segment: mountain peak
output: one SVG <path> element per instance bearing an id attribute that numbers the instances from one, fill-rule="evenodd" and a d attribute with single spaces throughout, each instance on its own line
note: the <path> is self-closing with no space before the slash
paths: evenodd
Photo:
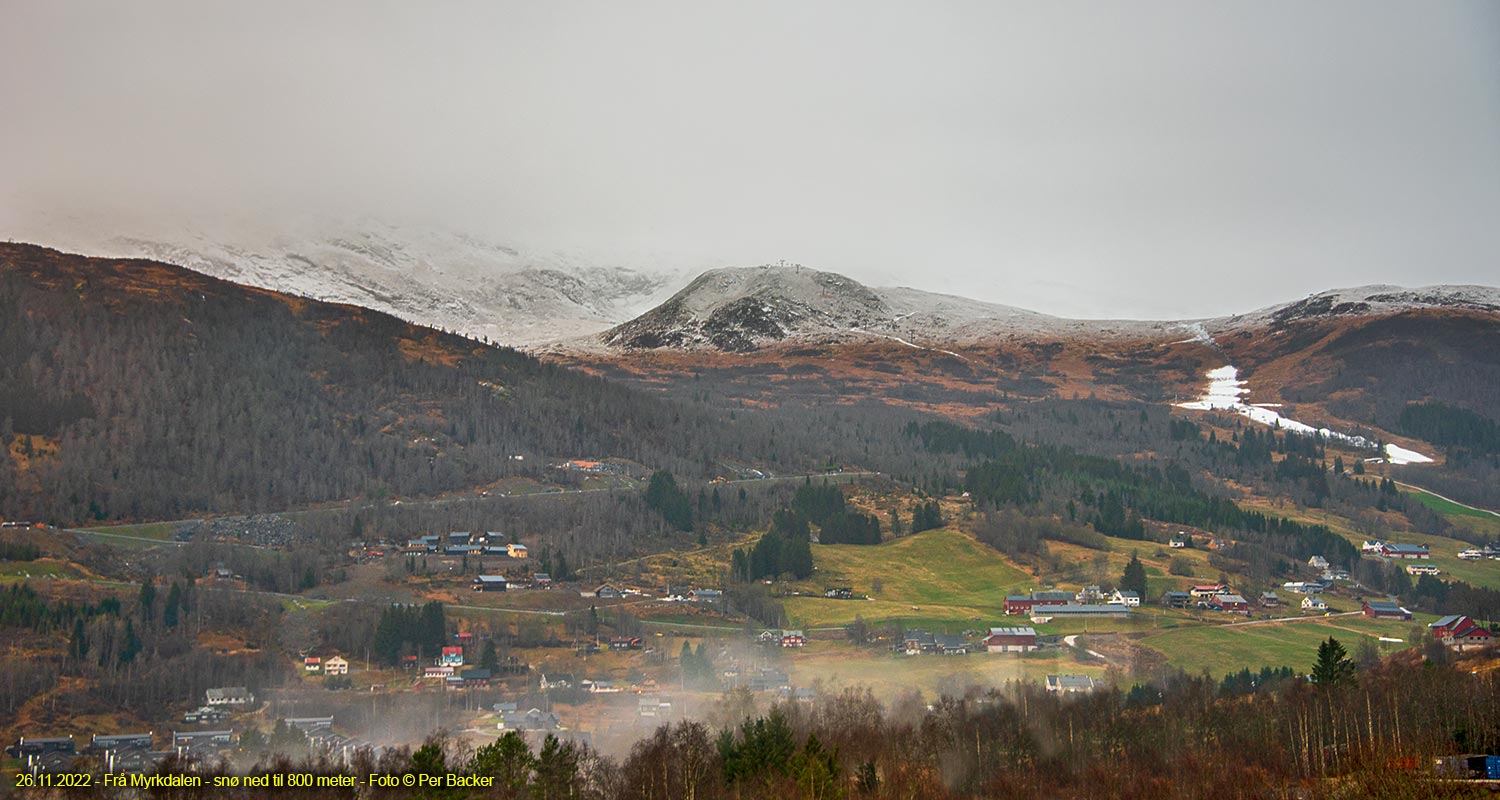
<path id="1" fill-rule="evenodd" d="M 634 319 L 607 331 L 599 337 L 607 345 L 636 349 L 667 347 L 702 347 L 739 352 L 800 334 L 840 332 L 890 316 L 888 306 L 877 292 L 846 276 L 795 265 L 764 265 L 752 267 L 717 268 L 703 273 L 662 304 Z"/>

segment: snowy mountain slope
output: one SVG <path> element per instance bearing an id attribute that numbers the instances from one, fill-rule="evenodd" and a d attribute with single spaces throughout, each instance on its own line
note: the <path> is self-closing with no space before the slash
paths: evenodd
<path id="1" fill-rule="evenodd" d="M 908 288 L 872 288 L 839 274 L 799 266 L 759 266 L 708 270 L 665 302 L 637 318 L 602 333 L 596 340 L 607 347 L 624 349 L 685 348 L 742 352 L 786 340 L 855 340 L 879 337 L 925 342 L 956 343 L 1031 336 L 1158 337 L 1183 334 L 1184 323 L 1116 320 L 1069 320 L 1019 308 Z"/>
<path id="2" fill-rule="evenodd" d="M 354 224 L 313 221 L 273 228 L 241 223 L 220 230 L 182 229 L 152 236 L 114 235 L 108 226 L 59 222 L 20 232 L 25 240 L 89 255 L 147 258 L 171 263 L 235 282 L 388 312 L 404 319 L 516 346 L 595 333 L 650 308 L 681 282 L 681 273 L 665 269 L 643 270 L 598 263 L 586 257 L 560 252 L 530 251 L 458 233 L 365 220 Z"/>
<path id="3" fill-rule="evenodd" d="M 1301 300 L 1276 305 L 1243 314 L 1203 321 L 1212 330 L 1223 330 L 1282 326 L 1296 321 L 1355 316 L 1388 314 L 1411 310 L 1448 308 L 1487 312 L 1500 312 L 1500 288 L 1477 285 L 1439 285 L 1414 288 L 1378 284 L 1322 291 Z"/>

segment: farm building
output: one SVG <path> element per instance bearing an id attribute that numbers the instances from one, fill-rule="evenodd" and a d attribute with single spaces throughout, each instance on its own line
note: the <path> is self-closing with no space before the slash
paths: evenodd
<path id="1" fill-rule="evenodd" d="M 1064 674 L 1062 675 L 1047 675 L 1045 681 L 1046 690 L 1055 694 L 1091 693 L 1098 684 L 1088 675 Z"/>
<path id="2" fill-rule="evenodd" d="M 1429 548 L 1425 545 L 1403 544 L 1386 543 L 1381 546 L 1380 555 L 1388 559 L 1426 559 L 1430 558 Z"/>
<path id="3" fill-rule="evenodd" d="M 220 706 L 224 705 L 239 706 L 254 704 L 255 696 L 245 687 L 225 687 L 221 688 L 212 688 L 205 691 L 208 706 Z"/>
<path id="4" fill-rule="evenodd" d="M 1112 604 L 1068 604 L 1052 606 L 1040 607 L 1035 608 L 1032 615 L 1033 621 L 1043 617 L 1091 617 L 1124 618 L 1129 617 L 1130 611 L 1127 606 Z"/>
<path id="5" fill-rule="evenodd" d="M 1409 621 L 1412 617 L 1411 612 L 1402 607 L 1394 601 L 1367 601 L 1363 604 L 1362 612 L 1365 616 L 1378 619 L 1394 619 Z"/>
<path id="6" fill-rule="evenodd" d="M 1172 608 L 1184 608 L 1188 606 L 1191 601 L 1191 596 L 1189 592 L 1175 591 L 1168 591 L 1163 594 L 1161 599 L 1162 605 Z"/>
<path id="7" fill-rule="evenodd" d="M 1474 648 L 1489 646 L 1495 642 L 1494 634 L 1465 615 L 1450 615 L 1442 618 L 1430 624 L 1429 628 L 1434 638 L 1446 646 L 1461 651 Z"/>
<path id="8" fill-rule="evenodd" d="M 1235 613 L 1249 613 L 1249 604 L 1243 596 L 1236 594 L 1219 594 L 1206 601 L 1210 608 L 1221 611 Z"/>
<path id="9" fill-rule="evenodd" d="M 472 580 L 471 587 L 474 591 L 488 592 L 486 591 L 506 591 L 508 587 L 508 582 L 505 577 L 498 575 L 479 575 Z"/>
<path id="10" fill-rule="evenodd" d="M 694 602 L 710 605 L 720 605 L 722 602 L 722 591 L 713 589 L 700 589 L 689 592 L 689 598 Z"/>
<path id="11" fill-rule="evenodd" d="M 945 655 L 959 655 L 966 654 L 970 651 L 971 645 L 963 636 L 954 634 L 936 634 L 934 637 L 937 653 Z"/>
<path id="12" fill-rule="evenodd" d="M 1031 627 L 997 627 L 989 629 L 989 635 L 983 640 L 983 644 L 988 652 L 994 653 L 1005 652 L 1028 652 L 1036 649 L 1036 630 Z"/>
<path id="13" fill-rule="evenodd" d="M 561 728 L 559 715 L 554 712 L 545 712 L 535 707 L 523 712 L 509 710 L 502 712 L 501 720 L 498 724 L 499 730 L 522 731 L 555 731 Z"/>
<path id="14" fill-rule="evenodd" d="M 1033 607 L 1045 605 L 1050 606 L 1076 604 L 1076 595 L 1069 592 L 1052 590 L 1054 591 L 1038 591 L 1031 594 Z"/>

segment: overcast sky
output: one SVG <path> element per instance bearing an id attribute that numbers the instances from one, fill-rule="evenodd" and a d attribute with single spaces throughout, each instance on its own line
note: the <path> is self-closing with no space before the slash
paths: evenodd
<path id="1" fill-rule="evenodd" d="M 469 230 L 495 239 L 613 254 L 670 253 L 676 267 L 792 260 L 878 284 L 902 284 L 1074 316 L 1179 317 L 1238 312 L 1345 284 L 1500 283 L 1500 2 L 1411 2 L 837 3 L 597 2 L 78 2 L 0 0 L 0 237 L 21 218 L 93 203 L 286 216 L 312 209 Z"/>

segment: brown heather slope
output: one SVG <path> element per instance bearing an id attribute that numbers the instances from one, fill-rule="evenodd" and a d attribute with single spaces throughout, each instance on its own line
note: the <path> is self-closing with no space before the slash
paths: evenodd
<path id="1" fill-rule="evenodd" d="M 737 430 L 752 426 L 539 361 L 524 354 L 402 321 L 379 312 L 245 287 L 170 265 L 140 260 L 94 259 L 29 245 L 0 244 L 0 418 L 6 439 L 0 452 L 0 518 L 40 519 L 67 525 L 92 520 L 176 519 L 204 513 L 278 510 L 369 495 L 433 496 L 514 476 L 540 478 L 548 460 L 586 455 L 623 458 L 688 474 L 713 460 L 708 448 L 733 447 Z"/>

